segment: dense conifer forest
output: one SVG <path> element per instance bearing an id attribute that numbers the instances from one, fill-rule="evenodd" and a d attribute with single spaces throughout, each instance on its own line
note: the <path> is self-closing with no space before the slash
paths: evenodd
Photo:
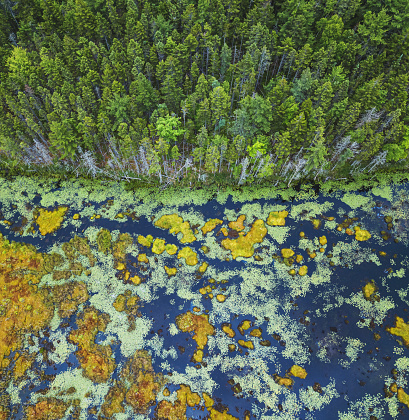
<path id="1" fill-rule="evenodd" d="M 220 183 L 236 185 L 264 183 L 292 185 L 305 181 L 350 180 L 360 174 L 406 171 L 409 160 L 409 110 L 407 105 L 409 86 L 409 2 L 405 0 L 152 0 L 0 0 L 0 167 L 2 173 L 39 174 L 55 177 L 75 176 L 122 180 L 153 185 Z"/>

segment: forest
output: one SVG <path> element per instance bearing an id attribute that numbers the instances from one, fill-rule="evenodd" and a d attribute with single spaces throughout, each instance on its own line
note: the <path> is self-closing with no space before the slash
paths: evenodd
<path id="1" fill-rule="evenodd" d="M 407 105 L 409 85 L 409 1 L 403 0 L 150 0 L 0 0 L 0 174 L 43 175 L 60 178 L 79 177 L 125 181 L 138 185 L 204 185 L 215 182 L 219 185 L 268 184 L 289 186 L 308 181 L 317 183 L 329 180 L 354 180 L 358 175 L 372 177 L 379 173 L 407 172 L 409 158 L 409 110 Z"/>

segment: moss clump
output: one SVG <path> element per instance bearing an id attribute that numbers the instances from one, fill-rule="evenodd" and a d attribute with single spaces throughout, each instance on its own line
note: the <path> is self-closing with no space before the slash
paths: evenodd
<path id="1" fill-rule="evenodd" d="M 397 391 L 397 397 L 400 402 L 404 404 L 409 408 L 409 396 L 400 386 Z"/>
<path id="2" fill-rule="evenodd" d="M 252 341 L 251 340 L 247 341 L 241 340 L 242 339 L 238 340 L 238 344 L 243 347 L 246 348 L 250 349 L 254 349 L 254 345 Z"/>
<path id="3" fill-rule="evenodd" d="M 250 335 L 256 337 L 261 338 L 262 334 L 262 332 L 261 328 L 257 328 L 253 329 L 250 333 Z"/>
<path id="4" fill-rule="evenodd" d="M 64 257 L 60 254 L 53 252 L 54 253 L 44 255 L 44 269 L 46 273 L 52 273 L 55 267 L 60 267 L 64 262 Z"/>
<path id="5" fill-rule="evenodd" d="M 51 289 L 55 300 L 58 307 L 58 316 L 61 318 L 69 317 L 77 310 L 79 305 L 85 302 L 89 299 L 87 288 L 84 282 L 74 282 L 64 285 L 60 285 L 56 286 Z"/>
<path id="6" fill-rule="evenodd" d="M 222 331 L 231 338 L 233 338 L 234 337 L 236 333 L 235 332 L 231 327 L 231 324 L 229 323 L 223 323 L 222 326 Z"/>
<path id="7" fill-rule="evenodd" d="M 245 235 L 243 235 L 236 239 L 225 239 L 221 241 L 222 246 L 226 249 L 232 250 L 231 251 L 233 259 L 235 259 L 239 256 L 248 258 L 254 255 L 254 250 L 253 245 L 256 243 L 261 243 L 263 239 L 267 232 L 267 229 L 264 224 L 264 220 L 259 219 L 254 222 L 250 231 Z"/>
<path id="8" fill-rule="evenodd" d="M 208 339 L 208 335 L 214 335 L 215 331 L 214 327 L 208 321 L 210 315 L 202 314 L 200 315 L 194 314 L 190 311 L 187 311 L 186 313 L 178 315 L 176 318 L 176 324 L 179 329 L 184 332 L 194 332 L 193 338 L 196 342 L 199 349 L 203 349 L 207 343 Z"/>
<path id="9" fill-rule="evenodd" d="M 119 235 L 118 239 L 112 244 L 112 254 L 114 258 L 115 262 L 124 262 L 125 260 L 126 250 L 131 244 L 132 246 L 133 240 L 129 233 L 124 233 Z"/>
<path id="10" fill-rule="evenodd" d="M 196 405 L 200 404 L 201 400 L 200 395 L 191 391 L 190 387 L 185 385 L 181 384 L 179 389 L 177 391 L 177 397 L 176 401 L 172 404 L 171 402 L 164 400 L 160 401 L 160 402 L 156 408 L 156 418 L 161 419 L 186 419 L 186 412 L 187 406 L 192 407 Z M 165 396 L 170 394 L 168 390 L 165 395 L 166 388 L 163 393 Z"/>
<path id="11" fill-rule="evenodd" d="M 155 404 L 157 395 L 159 391 L 167 381 L 161 373 L 155 373 L 152 366 L 152 359 L 147 350 L 137 350 L 134 354 L 128 361 L 120 374 L 121 382 L 126 388 L 125 400 L 137 414 L 146 414 L 151 406 Z"/>
<path id="12" fill-rule="evenodd" d="M 289 215 L 288 211 L 282 211 L 276 212 L 278 211 L 273 212 L 275 211 L 269 213 L 268 220 L 267 218 L 266 224 L 270 226 L 285 226 L 285 218 Z"/>
<path id="13" fill-rule="evenodd" d="M 193 251 L 190 247 L 184 247 L 184 248 L 180 250 L 177 257 L 178 259 L 183 258 L 185 259 L 187 265 L 193 266 L 197 264 L 198 264 L 197 253 Z"/>
<path id="14" fill-rule="evenodd" d="M 166 252 L 170 255 L 172 255 L 176 254 L 176 253 L 178 249 L 178 247 L 176 245 L 172 244 L 167 244 L 165 247 Z"/>
<path id="15" fill-rule="evenodd" d="M 275 382 L 279 385 L 289 387 L 291 387 L 292 386 L 294 382 L 291 378 L 285 377 L 280 377 L 279 375 L 275 374 L 273 375 Z"/>
<path id="16" fill-rule="evenodd" d="M 209 219 L 201 229 L 203 234 L 204 235 L 209 232 L 215 229 L 216 226 L 223 223 L 223 221 L 219 219 Z"/>
<path id="17" fill-rule="evenodd" d="M 151 235 L 147 235 L 146 238 L 144 236 L 140 235 L 139 234 L 137 239 L 140 244 L 149 248 L 151 245 L 153 241 L 153 236 Z"/>
<path id="18" fill-rule="evenodd" d="M 238 329 L 242 336 L 243 334 L 244 336 L 244 331 L 252 327 L 252 322 L 249 320 L 244 320 L 238 325 Z"/>
<path id="19" fill-rule="evenodd" d="M 156 238 L 153 243 L 152 250 L 152 252 L 159 255 L 163 253 L 165 249 L 165 240 Z"/>
<path id="20" fill-rule="evenodd" d="M 202 274 L 206 272 L 207 268 L 210 265 L 206 262 L 203 262 L 199 268 L 198 270 L 200 274 L 201 273 Z"/>
<path id="21" fill-rule="evenodd" d="M 370 282 L 369 282 L 363 287 L 363 291 L 365 299 L 370 300 L 372 295 L 376 292 L 377 288 L 373 281 Z"/>
<path id="22" fill-rule="evenodd" d="M 289 374 L 296 377 L 303 379 L 306 378 L 307 374 L 306 370 L 303 368 L 297 365 L 293 365 L 290 369 Z"/>
<path id="23" fill-rule="evenodd" d="M 36 219 L 36 223 L 38 224 L 41 235 L 45 236 L 46 234 L 51 233 L 58 229 L 61 225 L 63 221 L 63 218 L 69 207 L 62 206 L 57 209 L 53 211 L 49 211 L 45 209 L 41 208 L 36 211 L 35 214 L 36 216 L 38 213 L 38 217 L 34 216 Z"/>
<path id="24" fill-rule="evenodd" d="M 175 213 L 170 215 L 163 215 L 156 223 L 155 221 L 155 226 L 165 229 L 169 229 L 169 233 L 173 233 L 177 234 L 182 231 L 183 236 L 180 242 L 183 243 L 190 243 L 195 241 L 196 239 L 190 227 L 189 222 L 183 222 L 183 218 L 179 216 Z"/>
<path id="25" fill-rule="evenodd" d="M 110 388 L 101 407 L 101 411 L 105 417 L 112 418 L 114 414 L 118 413 L 122 413 L 125 411 L 122 404 L 124 400 L 126 391 L 125 386 L 118 382 Z"/>
<path id="26" fill-rule="evenodd" d="M 308 267 L 305 265 L 304 265 L 300 267 L 298 275 L 299 274 L 301 276 L 302 276 L 306 275 L 308 271 Z"/>
<path id="27" fill-rule="evenodd" d="M 169 268 L 166 266 L 165 265 L 165 270 L 169 277 L 172 276 L 176 275 L 177 271 L 177 269 L 175 268 Z"/>
<path id="28" fill-rule="evenodd" d="M 396 316 L 395 325 L 395 327 L 391 327 L 391 328 L 387 327 L 386 330 L 387 331 L 394 335 L 399 336 L 402 338 L 404 343 L 406 347 L 409 347 L 409 325 L 404 322 L 403 318 Z"/>
<path id="29" fill-rule="evenodd" d="M 240 215 L 236 221 L 233 221 L 228 224 L 229 227 L 239 232 L 243 230 L 245 228 L 243 223 L 246 218 L 246 216 L 244 215 Z"/>
<path id="30" fill-rule="evenodd" d="M 112 243 L 111 244 L 112 238 L 110 231 L 104 228 L 103 228 L 98 232 L 97 237 L 97 239 L 98 251 L 104 253 L 106 256 L 109 250 L 110 251 Z"/>
<path id="31" fill-rule="evenodd" d="M 371 234 L 366 230 L 365 230 L 360 229 L 355 231 L 355 239 L 359 241 L 365 241 L 371 238 Z"/>
<path id="32" fill-rule="evenodd" d="M 36 285 L 44 274 L 44 258 L 42 254 L 37 252 L 34 246 L 14 242 L 10 243 L 0 232 L 0 278 L 1 302 L 0 311 L 0 378 L 3 374 L 2 369 L 8 366 L 11 361 L 7 356 L 13 351 L 19 350 L 23 344 L 23 338 L 26 333 L 36 333 L 46 327 L 51 320 L 54 312 L 52 299 L 47 290 L 38 289 Z"/>
<path id="33" fill-rule="evenodd" d="M 290 249 L 283 249 L 282 248 L 281 253 L 283 257 L 284 258 L 288 258 L 292 257 L 295 253 Z"/>
<path id="34" fill-rule="evenodd" d="M 58 420 L 64 417 L 65 413 L 70 405 L 71 404 L 52 398 L 39 401 L 34 405 L 29 406 L 25 409 L 26 415 L 26 420 Z"/>
<path id="35" fill-rule="evenodd" d="M 83 375 L 94 382 L 99 383 L 107 382 L 116 367 L 115 361 L 111 358 L 112 352 L 110 346 L 104 346 L 95 344 L 95 337 L 98 331 L 104 332 L 108 323 L 110 322 L 110 318 L 108 314 L 101 314 L 93 307 L 87 307 L 77 318 L 78 329 L 70 331 L 69 341 L 79 346 L 76 354 L 83 370 Z"/>

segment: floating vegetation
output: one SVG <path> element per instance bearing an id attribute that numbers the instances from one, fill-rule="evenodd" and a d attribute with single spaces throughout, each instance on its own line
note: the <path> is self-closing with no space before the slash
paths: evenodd
<path id="1" fill-rule="evenodd" d="M 278 203 L 268 198 L 266 190 L 257 192 L 267 198 L 246 203 L 232 191 L 220 197 L 224 206 L 209 205 L 204 195 L 190 211 L 164 193 L 165 198 L 144 200 L 142 192 L 128 193 L 114 183 L 105 191 L 84 192 L 78 185 L 64 184 L 56 195 L 50 188 L 39 193 L 42 200 L 35 210 L 27 208 L 24 199 L 36 197 L 32 190 L 19 197 L 11 180 L 0 186 L 2 213 L 8 222 L 0 226 L 0 385 L 4 395 L 0 400 L 0 420 L 19 415 L 34 419 L 109 418 L 126 419 L 248 419 L 254 418 L 297 419 L 308 413 L 309 418 L 368 418 L 385 413 L 394 418 L 409 410 L 408 386 L 404 376 L 409 367 L 409 321 L 405 305 L 409 304 L 409 289 L 404 280 L 408 264 L 404 217 L 409 219 L 409 206 L 405 208 L 406 195 L 394 189 L 376 188 L 378 197 L 389 197 L 381 217 L 373 211 L 376 201 L 370 194 L 346 194 Z M 18 230 L 12 230 L 13 222 L 23 216 L 28 223 Z M 342 381 L 334 368 L 346 371 Z M 19 242 L 10 241 L 19 232 Z M 346 399 L 348 386 L 353 391 Z M 359 371 L 365 366 L 365 378 Z"/>

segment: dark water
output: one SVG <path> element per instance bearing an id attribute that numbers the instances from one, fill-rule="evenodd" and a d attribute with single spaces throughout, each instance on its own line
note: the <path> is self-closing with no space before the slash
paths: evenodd
<path id="1" fill-rule="evenodd" d="M 395 271 L 406 267 L 407 250 L 404 203 L 399 201 L 399 192 L 407 194 L 407 185 L 393 187 L 394 202 L 366 192 L 355 194 L 372 197 L 365 206 L 354 208 L 354 216 L 358 218 L 351 227 L 361 223 L 373 236 L 368 240 L 360 242 L 351 235 L 326 227 L 321 215 L 334 217 L 337 226 L 353 209 L 339 198 L 319 196 L 308 200 L 259 199 L 250 202 L 264 208 L 280 205 L 289 212 L 285 225 L 289 233 L 282 243 L 267 233 L 262 243 L 255 243 L 253 257 L 224 261 L 220 256 L 210 257 L 200 250 L 205 238 L 183 244 L 167 230 L 156 227 L 151 219 L 164 207 L 160 204 L 137 220 L 127 217 L 125 222 L 102 217 L 92 220 L 81 213 L 87 208 L 70 207 L 65 217 L 69 221 L 75 212 L 81 214 L 81 226 L 77 229 L 70 224 L 44 236 L 37 233 L 21 235 L 12 228 L 20 224 L 22 216 L 18 209 L 12 209 L 7 198 L 0 200 L 0 209 L 6 219 L 16 223 L 10 226 L 1 223 L 0 231 L 8 240 L 33 244 L 39 252 L 45 253 L 52 244 L 67 242 L 76 235 L 83 236 L 89 227 L 130 234 L 139 248 L 139 253 L 146 253 L 150 263 L 144 272 L 131 264 L 138 262 L 137 255 L 126 254 L 127 270 L 146 279 L 141 285 L 117 286 L 123 281 L 114 276 L 102 287 L 111 287 L 114 295 L 125 288 L 141 298 L 136 328 L 146 325 L 145 332 L 134 348 L 148 350 L 152 358 L 152 368 L 170 380 L 166 386 L 172 396 L 183 383 L 200 395 L 206 391 L 214 401 L 213 410 L 186 408 L 186 418 L 198 419 L 226 411 L 235 418 L 244 419 L 247 412 L 256 419 L 373 419 L 408 418 L 408 408 L 398 400 L 396 392 L 387 397 L 383 387 L 394 383 L 408 393 L 405 363 L 409 353 L 400 338 L 385 330 L 394 325 L 396 315 L 408 321 L 407 304 L 401 297 L 408 286 L 407 276 L 388 276 L 388 267 Z M 67 336 L 77 328 L 77 315 L 87 307 L 94 306 L 103 314 L 102 290 L 93 290 L 83 275 L 68 281 L 85 280 L 90 298 L 71 316 L 58 320 L 56 328 L 48 327 L 37 335 L 25 333 L 39 344 L 26 348 L 37 357 L 21 381 L 8 380 L 2 393 L 14 419 L 24 419 L 24 410 L 44 398 L 60 398 L 52 389 L 54 380 L 67 371 L 83 371 L 73 351 L 59 363 L 52 362 L 56 333 Z M 98 332 L 95 338 L 96 345 L 115 340 L 111 347 L 116 366 L 108 381 L 102 384 L 94 384 L 95 397 L 85 404 L 81 388 L 72 397 L 63 397 L 71 404 L 63 418 L 103 419 L 100 408 L 109 387 L 121 379 L 120 373 L 127 359 L 121 350 L 121 330 L 113 328 L 108 332 Z M 220 243 L 226 237 L 218 231 L 240 215 L 248 202 L 234 202 L 230 196 L 223 205 L 213 199 L 202 205 L 179 205 L 171 213 L 195 213 L 205 221 L 216 218 L 223 220 L 208 236 L 214 237 L 220 252 L 224 252 Z M 204 347 L 202 364 L 191 361 L 197 346 L 192 333 L 174 330 L 175 318 L 199 305 L 202 314 L 208 314 L 215 333 Z M 182 248 L 189 245 L 197 254 L 199 262 L 195 268 L 187 266 L 183 260 L 167 254 L 156 255 L 148 248 L 137 244 L 137 237 L 150 235 Z M 300 231 L 310 240 L 326 235 L 327 241 L 324 256 L 335 252 L 343 242 L 343 258 L 330 265 L 331 258 L 311 259 L 304 249 L 299 248 Z M 270 257 L 275 253 L 279 255 L 282 248 L 290 248 L 305 258 L 300 265 L 308 266 L 308 276 L 282 276 L 282 267 L 291 268 Z M 333 208 L 313 216 L 324 223 L 315 230 L 308 214 L 294 219 L 290 216 L 293 208 L 312 201 L 318 210 L 325 202 L 333 202 Z M 214 289 L 229 296 L 224 303 L 201 296 L 200 289 L 210 284 L 209 278 L 229 281 Z M 158 401 L 163 398 L 162 389 L 145 414 L 135 414 L 129 405 L 123 404 L 125 412 L 111 418 L 154 418 Z M 178 268 L 179 272 L 165 281 L 154 276 L 155 256 L 160 264 Z M 380 301 L 365 301 L 362 288 L 374 279 Z M 108 194 L 104 201 L 83 200 L 97 213 L 108 200 L 120 201 L 120 197 Z M 293 365 L 302 366 L 308 374 L 304 379 L 286 375 Z M 294 379 L 290 387 L 274 383 L 274 374 Z M 261 328 L 263 340 L 271 342 L 269 346 L 260 345 L 260 339 L 249 335 L 254 328 Z M 365 248 L 380 259 L 379 266 L 366 257 L 359 263 Z M 230 323 L 236 335 L 230 340 L 222 330 L 223 323 Z M 204 261 L 210 265 L 201 278 L 196 278 L 196 270 Z M 389 231 L 384 217 L 390 214 L 399 215 Z M 253 325 L 242 336 L 238 327 L 246 319 Z M 253 341 L 254 349 L 247 349 L 237 344 L 240 339 Z M 32 208 L 41 207 L 41 194 L 30 201 Z M 321 268 L 326 268 L 326 277 L 309 278 Z M 73 383 L 59 381 L 59 390 L 68 389 Z M 389 240 L 379 239 L 381 229 L 390 234 Z M 246 233 L 256 217 L 244 221 Z M 226 219 L 225 210 L 231 210 L 237 217 Z M 73 398 L 83 399 L 78 409 L 72 403 Z M 226 351 L 227 342 L 236 346 L 234 351 Z M 136 209 L 143 204 L 138 200 L 130 210 Z M 106 312 L 112 311 L 112 303 L 107 301 Z M 99 256 L 96 246 L 91 246 L 94 256 Z M 253 281 L 247 279 L 254 267 Z M 263 261 L 255 261 L 254 255 L 260 255 Z M 387 257 L 379 256 L 379 251 L 387 252 Z M 6 370 L 13 372 L 13 361 Z M 305 290 L 299 296 L 295 290 Z M 391 369 L 397 369 L 394 379 Z M 56 206 L 44 206 L 50 210 Z"/>

